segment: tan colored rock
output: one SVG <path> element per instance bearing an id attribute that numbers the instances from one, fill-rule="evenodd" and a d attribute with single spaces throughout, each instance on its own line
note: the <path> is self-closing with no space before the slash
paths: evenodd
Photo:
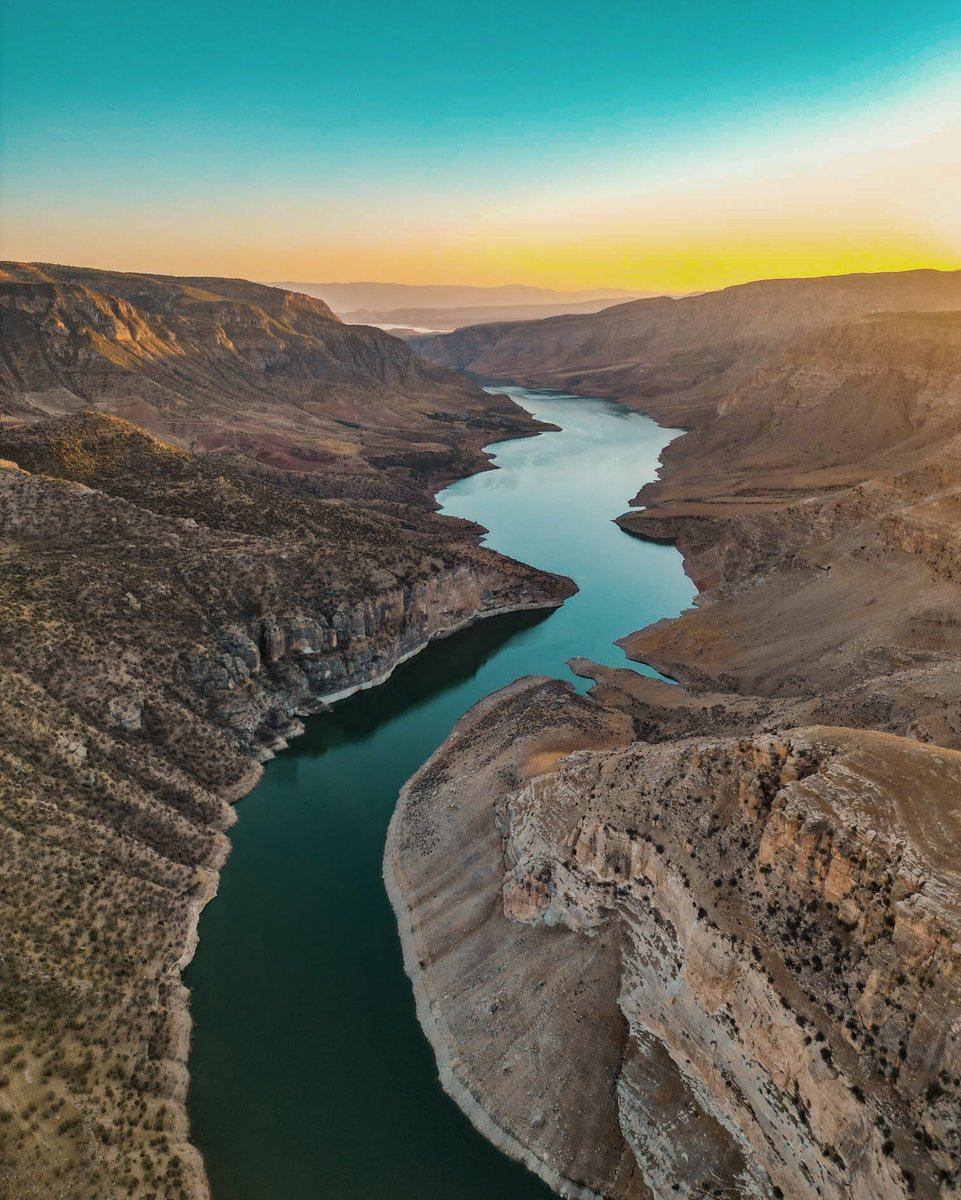
<path id="1" fill-rule="evenodd" d="M 572 1183 L 607 1196 L 789 1196 L 798 1200 L 951 1195 L 961 1172 L 961 1038 L 961 754 L 884 734 L 818 727 L 769 735 L 575 750 L 552 772 L 522 782 L 519 767 L 531 744 L 570 723 L 588 729 L 591 703 L 555 683 L 529 679 L 475 709 L 405 792 L 392 824 L 385 866 L 423 1022 L 435 1047 L 445 1085 L 482 1129 L 569 1195 Z M 472 996 L 495 979 L 501 996 L 497 1040 L 475 1022 Z M 613 1101 L 617 1127 L 587 1127 L 597 1149 L 588 1156 L 563 1116 L 571 1106 L 598 1122 Z M 614 741 L 617 714 L 597 706 L 595 746 Z M 613 946 L 617 948 L 584 1009 L 581 982 Z M 531 1128 L 525 1109 L 530 1094 L 558 1123 Z M 500 917 L 486 916 L 482 935 L 466 913 L 496 899 Z M 567 1045 L 565 1063 L 533 1053 L 544 1039 Z M 533 976 L 549 969 L 555 984 L 546 1005 Z M 513 725 L 522 706 L 529 730 L 518 746 Z M 467 868 L 456 857 L 465 843 L 480 847 Z M 510 1073 L 497 1074 L 508 1044 L 513 1047 Z M 581 1069 L 570 1096 L 570 1059 Z M 611 1019 L 615 1002 L 625 1023 Z"/>

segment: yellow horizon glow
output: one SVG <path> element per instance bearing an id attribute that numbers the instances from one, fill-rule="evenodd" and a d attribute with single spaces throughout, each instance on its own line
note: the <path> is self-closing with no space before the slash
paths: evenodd
<path id="1" fill-rule="evenodd" d="M 122 199 L 90 209 L 46 210 L 43 204 L 4 215 L 4 257 L 152 272 L 316 281 L 376 279 L 410 283 L 528 284 L 564 289 L 607 287 L 670 292 L 710 290 L 760 278 L 961 267 L 961 81 L 951 77 L 833 122 L 771 130 L 765 138 L 740 146 L 718 145 L 688 159 L 635 159 L 628 145 L 562 179 L 528 189 L 465 184 L 452 194 L 428 197 L 422 185 L 393 196 L 288 196 L 279 182 L 253 193 L 186 198 L 175 212 Z"/>

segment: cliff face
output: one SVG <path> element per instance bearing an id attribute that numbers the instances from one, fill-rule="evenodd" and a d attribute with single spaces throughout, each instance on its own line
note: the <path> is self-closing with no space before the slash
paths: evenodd
<path id="1" fill-rule="evenodd" d="M 257 468 L 241 457 L 197 456 L 164 444 L 124 421 L 89 412 L 0 432 L 0 995 L 6 1023 L 0 1033 L 1 1193 L 19 1197 L 207 1194 L 203 1165 L 190 1143 L 185 1106 L 189 1023 L 180 973 L 192 955 L 199 912 L 215 891 L 232 818 L 230 803 L 250 789 L 267 759 L 301 728 L 300 717 L 347 690 L 379 682 L 405 655 L 467 623 L 498 612 L 557 605 L 573 586 L 477 547 L 474 528 L 409 506 L 347 503 L 316 495 L 316 481 Z"/>
<path id="2" fill-rule="evenodd" d="M 410 584 L 387 587 L 362 600 L 331 612 L 303 610 L 220 627 L 207 644 L 186 654 L 186 677 L 209 702 L 214 716 L 234 733 L 240 745 L 264 759 L 286 745 L 286 737 L 303 731 L 294 714 L 303 715 L 387 679 L 395 667 L 435 639 L 447 636 L 483 617 L 559 605 L 574 589 L 561 581 L 547 583 L 519 567 L 516 573 L 465 553 L 464 561 Z"/>
<path id="3" fill-rule="evenodd" d="M 955 837 L 961 758 L 881 735 L 818 729 L 728 743 L 713 741 L 628 750 L 601 758 L 575 756 L 557 773 L 506 798 L 504 905 L 508 917 L 589 931 L 620 922 L 623 951 L 618 998 L 630 1031 L 618 1087 L 619 1121 L 626 1140 L 655 1196 L 680 1190 L 697 1196 L 706 1176 L 728 1193 L 765 1197 L 777 1186 L 790 1196 L 902 1196 L 913 1178 L 919 1192 L 932 1194 L 961 1167 L 957 1123 L 961 1053 L 955 1030 L 961 1005 L 958 862 L 932 838 L 929 808 L 941 814 L 943 836 Z"/>
<path id="4" fill-rule="evenodd" d="M 961 755 L 888 735 L 831 728 L 794 729 L 778 735 L 633 744 L 622 712 L 573 695 L 564 684 L 524 680 L 470 713 L 431 763 L 408 785 L 392 825 L 385 865 L 423 1022 L 437 1051 L 444 1083 L 488 1135 L 525 1160 L 566 1195 L 866 1197 L 956 1196 L 960 1169 L 961 872 L 956 851 Z M 455 868 L 457 848 L 477 848 L 468 865 Z"/>
<path id="5" fill-rule="evenodd" d="M 345 326 L 321 300 L 241 280 L 149 276 L 43 264 L 0 263 L 0 414 L 27 421 L 94 408 L 125 418 L 184 448 L 239 451 L 263 464 L 332 476 L 327 490 L 364 497 L 366 488 L 382 486 L 384 475 L 429 502 L 431 482 L 447 481 L 486 463 L 480 446 L 497 438 L 533 432 L 537 424 L 504 397 L 494 399 L 460 376 L 419 359 L 404 343 L 377 329 Z"/>
<path id="6" fill-rule="evenodd" d="M 698 611 L 625 638 L 629 653 L 658 662 L 667 673 L 700 688 L 805 701 L 808 718 L 887 729 L 952 746 L 960 746 L 958 665 L 961 643 L 956 616 L 960 596 L 958 498 L 961 483 L 961 318 L 956 314 L 898 314 L 844 323 L 802 340 L 722 401 L 714 419 L 668 447 L 662 481 L 645 488 L 636 500 L 646 507 L 619 520 L 631 532 L 677 541 L 700 591 Z"/>

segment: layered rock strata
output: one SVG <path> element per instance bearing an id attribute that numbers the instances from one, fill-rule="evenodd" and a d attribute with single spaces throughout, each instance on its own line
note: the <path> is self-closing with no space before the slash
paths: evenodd
<path id="1" fill-rule="evenodd" d="M 132 421 L 166 441 L 190 450 L 240 453 L 261 464 L 315 476 L 325 496 L 431 502 L 433 489 L 487 465 L 484 444 L 537 431 L 539 425 L 506 397 L 492 398 L 460 375 L 420 359 L 403 342 L 378 329 L 344 325 L 321 300 L 244 280 L 146 275 L 49 264 L 0 262 L 0 419 L 31 422 L 94 408 Z"/>
<path id="2" fill-rule="evenodd" d="M 490 1137 L 535 1168 L 563 1195 L 801 1197 L 954 1196 L 959 1185 L 961 1089 L 961 874 L 956 848 L 961 816 L 961 754 L 881 733 L 818 726 L 749 737 L 636 742 L 625 710 L 605 707 L 557 682 L 531 678 L 487 700 L 463 720 L 448 743 L 408 785 L 392 824 L 385 865 L 422 1021 L 436 1050 L 445 1086 Z"/>

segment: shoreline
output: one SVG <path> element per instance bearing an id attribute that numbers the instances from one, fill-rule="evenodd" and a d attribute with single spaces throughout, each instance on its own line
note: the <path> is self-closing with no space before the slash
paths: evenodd
<path id="1" fill-rule="evenodd" d="M 414 997 L 417 1020 L 433 1054 L 439 1085 L 482 1137 L 507 1156 L 525 1167 L 565 1200 L 603 1200 L 603 1193 L 574 1182 L 495 1121 L 485 1106 L 456 1071 L 462 1053 L 450 1041 L 450 1030 L 434 1012 L 439 999 L 428 990 L 423 963 L 429 959 L 428 946 L 410 919 L 409 882 L 404 875 L 403 856 L 398 845 L 403 832 L 405 806 L 421 775 L 428 775 L 433 765 L 443 759 L 461 730 L 515 694 L 523 693 L 536 683 L 557 682 L 545 676 L 525 675 L 483 698 L 463 714 L 443 744 L 439 746 L 401 790 L 388 830 L 382 863 L 382 878 L 396 921 L 405 972 Z M 656 481 L 662 475 L 664 450 L 690 431 L 610 396 L 599 396 L 536 386 L 536 390 L 574 399 L 600 399 L 613 402 L 649 418 L 662 430 L 677 432 L 658 455 Z M 674 539 L 666 538 L 656 544 L 673 545 L 682 558 L 684 572 L 698 590 L 692 603 L 696 605 L 702 591 L 688 569 L 688 560 Z M 657 670 L 666 685 L 677 685 L 679 681 L 663 673 L 645 659 L 636 659 Z M 582 660 L 574 659 L 567 661 L 575 675 L 593 678 L 574 664 Z M 613 643 L 628 651 L 622 643 L 636 631 L 631 629 Z M 629 535 L 634 532 L 622 527 L 618 516 L 611 521 Z M 605 738 L 599 738 L 596 749 L 606 746 Z M 502 381 L 479 380 L 482 384 Z M 639 536 L 638 540 L 656 542 Z M 517 385 L 534 388 L 532 384 Z"/>
<path id="2" fill-rule="evenodd" d="M 180 1078 L 180 1094 L 175 1098 L 186 1115 L 189 1139 L 175 1148 L 193 1167 L 200 1200 L 212 1200 L 212 1192 L 203 1154 L 192 1138 L 192 1121 L 188 1102 L 193 1031 L 190 991 L 183 978 L 200 948 L 199 925 L 205 909 L 218 896 L 221 873 L 232 851 L 229 831 L 239 818 L 236 806 L 253 792 L 264 776 L 267 763 L 288 747 L 290 740 L 306 732 L 302 722 L 299 728 L 285 730 L 277 744 L 264 750 L 263 755 L 251 759 L 249 773 L 219 796 L 230 813 L 216 860 L 210 865 L 204 887 L 189 905 L 190 919 L 181 953 L 171 974 L 175 998 L 169 1011 L 173 1040 L 180 1053 L 171 1053 L 169 1060 Z M 578 591 L 576 582 L 568 580 L 574 590 L 567 596 L 536 602 L 506 605 L 473 615 L 432 633 L 411 649 L 395 657 L 385 669 L 369 679 L 328 694 L 315 696 L 318 708 L 291 713 L 299 723 L 303 718 L 322 715 L 339 702 L 388 682 L 399 667 L 416 657 L 433 643 L 455 635 L 483 621 L 516 613 L 555 610 Z M 438 486 L 434 497 L 453 483 L 485 471 L 500 469 L 491 454 L 468 475 L 457 476 Z M 557 427 L 541 422 L 542 427 L 504 438 L 496 437 L 484 447 L 556 431 Z M 576 1200 L 592 1200 L 594 1193 L 585 1193 Z M 492 551 L 509 564 L 513 559 Z"/>
<path id="3" fill-rule="evenodd" d="M 417 966 L 416 934 L 402 925 L 403 902 L 393 867 L 388 868 L 394 823 L 390 822 L 382 860 L 382 878 L 397 924 L 397 934 L 403 957 L 405 975 L 412 986 L 420 1031 L 431 1046 L 441 1086 L 483 1138 L 512 1160 L 520 1163 L 555 1191 L 571 1200 L 597 1200 L 601 1193 L 573 1184 L 525 1149 L 524 1145 L 494 1122 L 453 1070 L 455 1055 L 447 1044 L 433 1041 L 439 1030 L 431 1015 L 429 999 L 412 972 Z M 545 611 L 559 608 L 566 598 L 560 600 L 506 605 L 473 615 L 434 632 L 411 649 L 393 658 L 387 667 L 373 677 L 331 693 L 314 696 L 318 708 L 291 714 L 295 718 L 322 714 L 337 703 L 387 682 L 398 668 L 432 644 L 490 618 L 528 611 Z M 220 873 L 232 848 L 228 837 L 226 851 L 214 874 L 213 885 L 197 908 L 190 956 L 184 960 L 183 969 L 192 961 L 200 945 L 198 927 L 204 908 L 218 893 Z M 259 761 L 252 781 L 228 800 L 232 806 L 249 794 L 264 775 L 264 763 L 286 748 L 290 738 L 305 731 L 301 728 L 285 732 L 282 740 Z M 525 438 L 557 429 L 546 422 L 543 428 L 520 435 Z M 501 469 L 492 457 L 476 472 Z M 518 685 L 520 679 L 491 695 L 500 696 Z M 403 801 L 409 782 L 399 793 L 395 813 Z M 662 429 L 676 428 L 647 415 Z M 495 446 L 511 439 L 497 438 L 486 445 Z M 501 559 L 511 560 L 491 547 L 487 547 Z M 208 1198 L 211 1194 L 209 1180 L 204 1169 Z M 596 397 L 601 400 L 619 402 L 613 397 Z M 189 1018 L 189 993 L 184 986 Z M 490 700 L 489 696 L 480 702 L 481 707 Z M 430 763 L 441 748 L 421 768 Z M 678 429 L 677 438 L 686 431 Z M 232 807 L 234 822 L 238 816 Z M 536 389 L 553 392 L 558 389 Z M 189 1069 L 185 1074 L 189 1085 Z"/>
<path id="4" fill-rule="evenodd" d="M 408 797 L 416 776 L 401 791 L 388 830 L 383 856 L 382 877 L 387 895 L 396 919 L 405 972 L 413 993 L 418 1024 L 433 1053 L 441 1088 L 467 1118 L 477 1132 L 504 1154 L 524 1166 L 566 1200 L 603 1200 L 600 1193 L 573 1184 L 538 1158 L 519 1141 L 494 1121 L 480 1102 L 456 1073 L 454 1067 L 457 1057 L 434 1014 L 432 1002 L 424 982 L 424 974 L 420 967 L 424 947 L 409 920 L 409 906 L 399 879 L 402 857 L 395 845 L 400 832 L 400 824 L 396 818 Z M 465 722 L 515 693 L 525 691 L 536 680 L 547 682 L 548 677 L 527 675 L 488 695 L 460 718 L 449 736 L 454 737 Z M 416 774 L 427 771 L 445 753 L 446 742 L 429 757 Z"/>
<path id="5" fill-rule="evenodd" d="M 208 869 L 207 885 L 188 907 L 191 918 L 181 957 L 177 961 L 170 977 L 176 988 L 176 1001 L 169 1010 L 175 1040 L 185 1043 L 185 1055 L 171 1055 L 169 1060 L 181 1075 L 182 1097 L 178 1097 L 187 1116 L 188 1130 L 191 1122 L 188 1102 L 193 1025 L 190 1003 L 191 992 L 182 978 L 193 961 L 200 946 L 199 924 L 207 905 L 218 896 L 221 873 L 232 851 L 229 831 L 239 818 L 236 806 L 248 796 L 262 780 L 267 764 L 275 755 L 272 751 L 266 758 L 251 760 L 250 777 L 234 785 L 220 798 L 228 805 L 231 816 L 227 829 L 223 831 L 221 847 L 217 859 Z M 371 690 L 387 682 L 400 666 L 414 658 L 434 642 L 454 635 L 484 620 L 522 612 L 555 609 L 563 605 L 562 601 L 513 605 L 481 613 L 435 633 L 395 660 L 387 670 L 371 679 L 334 693 L 317 697 L 324 706 L 303 715 L 320 716 L 335 704 L 363 691 Z M 204 1182 L 203 1199 L 212 1200 L 212 1193 L 202 1152 L 191 1139 L 177 1146 L 177 1152 L 196 1162 Z M 286 736 L 276 752 L 282 752 L 290 742 Z M 586 1193 L 577 1200 L 592 1200 L 594 1193 Z M 289 737 L 298 737 L 305 731 L 303 727 Z"/>

